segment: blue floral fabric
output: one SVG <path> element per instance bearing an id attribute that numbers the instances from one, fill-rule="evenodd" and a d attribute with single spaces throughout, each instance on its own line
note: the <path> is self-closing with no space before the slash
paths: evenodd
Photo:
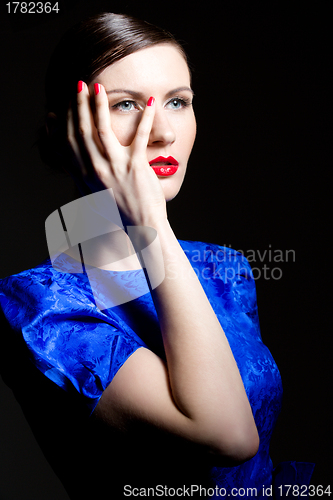
<path id="1" fill-rule="evenodd" d="M 121 272 L 113 271 L 104 271 L 112 282 L 116 282 L 136 298 L 123 304 L 104 310 L 97 307 L 87 274 L 79 274 L 77 264 L 64 254 L 57 263 L 57 270 L 53 268 L 49 258 L 35 268 L 0 280 L 0 304 L 13 333 L 27 345 L 31 359 L 41 372 L 66 391 L 76 391 L 85 403 L 89 413 L 93 412 L 101 395 L 119 369 L 132 353 L 142 346 L 147 347 L 163 358 L 164 352 L 156 311 L 142 270 Z M 214 467 L 210 473 L 216 486 L 215 498 L 229 497 L 233 488 L 256 488 L 256 497 L 283 498 L 279 485 L 290 484 L 309 485 L 314 464 L 291 462 L 284 462 L 274 470 L 269 454 L 270 439 L 281 408 L 282 388 L 280 373 L 269 350 L 262 341 L 259 325 L 255 285 L 250 266 L 242 254 L 226 247 L 201 242 L 179 241 L 193 267 L 225 332 L 239 369 L 252 409 L 260 437 L 260 449 L 254 458 L 238 466 L 228 468 Z M 103 303 L 103 295 L 106 291 L 95 286 L 99 304 Z M 233 498 L 245 498 L 243 490 L 233 490 Z"/>

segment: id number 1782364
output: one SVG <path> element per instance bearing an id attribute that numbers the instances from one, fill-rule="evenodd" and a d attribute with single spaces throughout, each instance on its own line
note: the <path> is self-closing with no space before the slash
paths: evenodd
<path id="1" fill-rule="evenodd" d="M 320 485 L 316 486 L 312 485 L 300 485 L 302 486 L 294 485 L 279 485 L 278 488 L 280 496 L 286 497 L 290 496 L 291 497 L 307 497 L 307 496 L 311 497 L 316 496 L 314 497 L 330 496 L 331 494 L 331 488 L 329 484 L 327 487 Z"/>
<path id="2" fill-rule="evenodd" d="M 23 14 L 40 14 L 44 13 L 48 14 L 53 13 L 59 13 L 60 8 L 59 7 L 59 2 L 51 3 L 53 2 L 34 2 L 8 2 L 6 5 L 8 9 L 7 13 L 12 14 L 18 13 Z"/>

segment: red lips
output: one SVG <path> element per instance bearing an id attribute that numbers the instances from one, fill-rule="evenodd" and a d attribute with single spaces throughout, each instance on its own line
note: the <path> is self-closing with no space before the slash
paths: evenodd
<path id="1" fill-rule="evenodd" d="M 169 176 L 175 174 L 175 173 L 178 169 L 179 163 L 171 156 L 170 156 L 166 158 L 162 156 L 160 156 L 148 162 L 158 176 Z"/>

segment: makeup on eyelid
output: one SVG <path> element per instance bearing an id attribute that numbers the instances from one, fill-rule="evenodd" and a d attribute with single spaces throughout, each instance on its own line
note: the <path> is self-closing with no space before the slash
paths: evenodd
<path id="1" fill-rule="evenodd" d="M 119 102 L 110 106 L 111 109 L 117 110 L 124 112 L 129 112 L 134 111 L 135 108 L 138 111 L 143 111 L 144 107 L 140 104 L 133 100 L 129 99 L 124 99 Z M 187 107 L 192 105 L 192 100 L 188 98 L 184 97 L 175 96 L 168 101 L 164 106 L 168 106 L 173 104 L 175 105 L 179 104 L 180 106 L 175 108 L 171 108 L 171 110 L 176 111 L 187 108 Z M 134 109 L 124 109 L 120 107 L 126 104 L 131 104 Z M 149 102 L 148 100 L 147 105 L 150 106 Z"/>

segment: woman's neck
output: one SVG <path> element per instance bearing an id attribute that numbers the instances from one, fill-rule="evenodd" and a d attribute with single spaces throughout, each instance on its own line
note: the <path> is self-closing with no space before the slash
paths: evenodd
<path id="1" fill-rule="evenodd" d="M 141 269 L 141 266 L 132 244 L 127 234 L 116 226 L 115 229 L 112 231 L 81 243 L 81 248 L 83 256 L 83 260 L 85 265 L 107 270 L 122 271 Z M 76 260 L 77 253 L 70 247 L 65 253 Z"/>

